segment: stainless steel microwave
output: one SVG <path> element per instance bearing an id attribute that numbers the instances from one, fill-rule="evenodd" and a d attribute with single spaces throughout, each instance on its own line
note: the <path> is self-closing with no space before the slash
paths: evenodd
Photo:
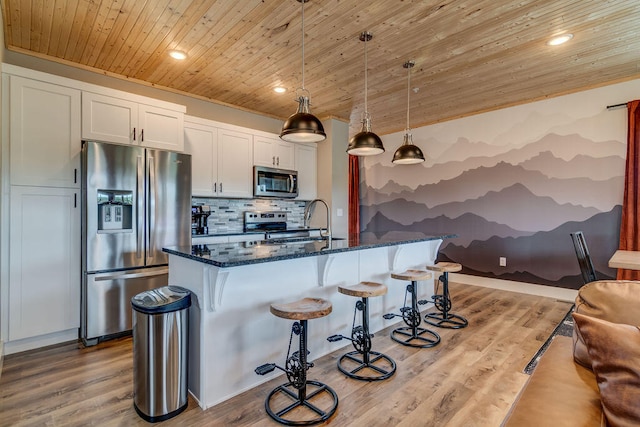
<path id="1" fill-rule="evenodd" d="M 269 197 L 294 198 L 298 196 L 298 176 L 297 171 L 272 168 L 260 166 L 254 166 L 254 196 L 259 197 Z"/>

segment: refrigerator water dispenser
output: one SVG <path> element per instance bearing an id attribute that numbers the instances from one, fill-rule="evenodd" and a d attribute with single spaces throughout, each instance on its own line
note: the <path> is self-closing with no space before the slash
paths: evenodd
<path id="1" fill-rule="evenodd" d="M 97 202 L 98 206 L 98 233 L 132 232 L 133 192 L 129 191 L 109 190 L 97 190 L 98 198 Z"/>

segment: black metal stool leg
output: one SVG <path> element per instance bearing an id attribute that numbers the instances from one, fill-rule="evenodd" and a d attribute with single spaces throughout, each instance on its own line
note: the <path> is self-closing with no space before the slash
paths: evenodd
<path id="1" fill-rule="evenodd" d="M 345 354 L 339 359 L 337 364 L 340 371 L 351 378 L 368 381 L 375 381 L 387 379 L 395 373 L 396 369 L 395 361 L 389 357 L 379 352 L 371 351 L 371 336 L 369 326 L 369 311 L 368 298 L 364 297 L 356 305 L 355 310 L 361 309 L 362 313 L 362 328 L 355 328 L 355 312 L 351 339 L 354 347 L 356 350 Z M 340 335 L 329 337 L 329 341 L 337 341 L 338 339 L 347 338 Z"/>
<path id="2" fill-rule="evenodd" d="M 286 368 L 282 368 L 273 364 L 266 364 L 256 369 L 256 373 L 264 375 L 277 367 L 286 372 L 289 382 L 277 387 L 270 392 L 265 401 L 265 410 L 273 419 L 282 424 L 295 426 L 300 425 L 311 425 L 320 423 L 329 419 L 336 411 L 338 404 L 338 397 L 334 390 L 325 384 L 317 381 L 308 381 L 306 371 L 314 365 L 307 362 L 307 320 L 300 320 L 298 329 L 299 335 L 299 351 L 294 353 L 287 359 Z M 283 408 L 282 399 L 273 399 L 280 395 L 293 402 Z M 329 405 L 325 404 L 320 407 L 311 402 L 318 396 L 318 402 L 333 402 Z M 296 408 L 302 408 L 294 413 L 290 419 L 286 416 Z M 328 395 L 331 400 L 319 399 L 323 395 Z M 314 386 L 308 393 L 307 385 Z M 274 409 L 277 400 L 280 409 Z M 295 323 L 291 334 L 297 330 Z"/>
<path id="3" fill-rule="evenodd" d="M 421 315 L 418 308 L 417 291 L 417 281 L 412 281 L 410 285 L 407 285 L 407 292 L 411 293 L 411 307 L 402 307 L 402 315 L 403 319 L 408 326 L 397 328 L 391 332 L 391 338 L 398 343 L 408 346 L 423 348 L 433 347 L 439 343 L 441 339 L 439 335 L 435 332 L 425 328 L 419 327 L 421 320 Z M 385 318 L 390 318 L 389 315 L 385 315 Z"/>
<path id="4" fill-rule="evenodd" d="M 442 282 L 442 295 L 440 296 L 434 296 L 434 301 L 437 301 L 436 297 L 440 297 L 440 304 L 435 303 L 439 311 L 436 313 L 427 313 L 425 316 L 425 322 L 434 326 L 439 327 L 453 329 L 459 329 L 468 326 L 468 321 L 463 317 L 459 315 L 450 313 L 449 311 L 451 307 L 451 302 L 448 285 L 448 272 L 445 271 L 440 277 L 440 281 Z"/>

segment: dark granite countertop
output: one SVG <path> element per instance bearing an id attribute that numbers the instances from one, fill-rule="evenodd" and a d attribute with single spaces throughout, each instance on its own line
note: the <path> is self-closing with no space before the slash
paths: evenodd
<path id="1" fill-rule="evenodd" d="M 283 260 L 380 247 L 457 237 L 455 234 L 447 234 L 431 235 L 415 232 L 390 232 L 384 234 L 362 233 L 345 238 L 335 238 L 330 241 L 314 238 L 251 242 L 222 243 L 205 245 L 163 247 L 164 252 L 223 268 L 259 263 Z"/>

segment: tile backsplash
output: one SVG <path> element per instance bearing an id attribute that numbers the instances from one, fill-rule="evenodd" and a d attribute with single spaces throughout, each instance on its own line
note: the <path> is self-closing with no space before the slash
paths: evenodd
<path id="1" fill-rule="evenodd" d="M 287 218 L 287 228 L 301 228 L 303 225 L 303 213 L 307 202 L 303 201 L 276 199 L 232 199 L 212 198 L 192 197 L 192 205 L 206 205 L 210 206 L 211 214 L 208 218 L 208 222 L 209 234 L 218 234 L 243 233 L 243 216 L 245 211 L 285 211 L 288 213 Z"/>

